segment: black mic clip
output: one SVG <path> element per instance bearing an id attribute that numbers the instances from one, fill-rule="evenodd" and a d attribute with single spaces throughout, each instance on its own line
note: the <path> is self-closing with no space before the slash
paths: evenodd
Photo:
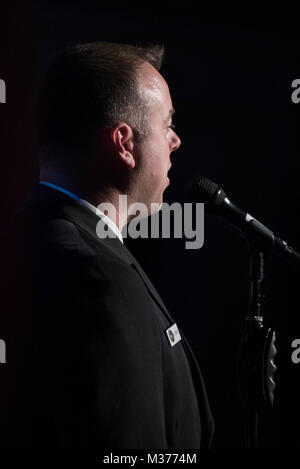
<path id="1" fill-rule="evenodd" d="M 241 345 L 239 365 L 240 389 L 241 394 L 249 410 L 257 412 L 271 409 L 274 402 L 274 393 L 276 386 L 274 379 L 274 375 L 277 369 L 274 359 L 277 352 L 275 344 L 276 339 L 276 335 L 274 330 L 263 325 L 262 317 L 246 317 L 246 327 L 244 336 Z"/>

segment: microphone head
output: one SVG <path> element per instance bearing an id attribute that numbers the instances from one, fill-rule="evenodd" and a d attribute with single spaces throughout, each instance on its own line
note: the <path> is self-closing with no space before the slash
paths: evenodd
<path id="1" fill-rule="evenodd" d="M 188 199 L 194 202 L 201 202 L 205 203 L 209 205 L 212 204 L 220 205 L 224 200 L 226 196 L 225 192 L 214 182 L 207 178 L 202 176 L 196 175 L 188 184 L 186 188 L 186 195 Z"/>

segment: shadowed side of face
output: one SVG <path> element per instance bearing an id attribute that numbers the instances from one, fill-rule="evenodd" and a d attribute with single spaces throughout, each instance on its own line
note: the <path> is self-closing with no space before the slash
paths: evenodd
<path id="1" fill-rule="evenodd" d="M 181 143 L 179 138 L 172 128 L 172 117 L 174 110 L 168 86 L 161 74 L 150 64 L 146 62 L 140 67 L 138 77 L 141 96 L 145 101 L 148 108 L 147 133 L 141 142 L 136 143 L 134 151 L 137 163 L 135 170 L 136 186 L 136 201 L 146 204 L 150 213 L 151 203 L 161 204 L 163 200 L 163 193 L 169 184 L 168 172 L 171 166 L 170 156 L 172 152 L 178 149 Z"/>

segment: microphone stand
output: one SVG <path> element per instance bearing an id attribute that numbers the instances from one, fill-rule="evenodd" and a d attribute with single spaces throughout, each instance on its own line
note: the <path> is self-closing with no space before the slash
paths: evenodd
<path id="1" fill-rule="evenodd" d="M 265 296 L 264 291 L 264 268 L 265 254 L 262 249 L 255 244 L 250 242 L 250 268 L 249 291 L 249 307 L 245 322 L 245 327 L 241 345 L 239 365 L 239 372 L 240 390 L 246 405 L 245 440 L 245 448 L 259 448 L 259 437 L 262 413 L 264 410 L 272 408 L 274 400 L 274 395 L 275 383 L 273 378 L 276 368 L 274 361 L 274 356 L 276 355 L 275 340 L 275 331 L 265 326 L 263 322 L 263 304 Z"/>

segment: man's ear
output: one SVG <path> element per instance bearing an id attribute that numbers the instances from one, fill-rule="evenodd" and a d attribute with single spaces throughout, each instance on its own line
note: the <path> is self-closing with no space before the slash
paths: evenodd
<path id="1" fill-rule="evenodd" d="M 125 164 L 131 168 L 134 168 L 135 164 L 135 160 L 133 156 L 133 151 L 134 143 L 133 141 L 134 137 L 132 129 L 129 125 L 123 122 L 120 122 L 110 129 L 110 141 L 116 152 L 121 161 Z"/>

